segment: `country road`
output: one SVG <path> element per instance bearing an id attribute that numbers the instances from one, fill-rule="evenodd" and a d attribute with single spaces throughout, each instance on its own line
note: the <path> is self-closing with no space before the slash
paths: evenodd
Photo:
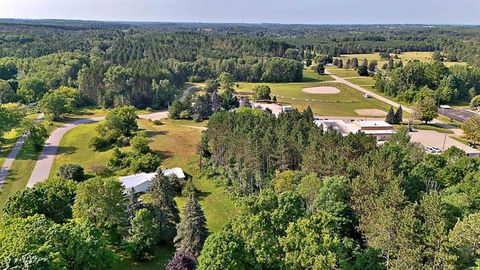
<path id="1" fill-rule="evenodd" d="M 3 164 L 0 168 L 0 189 L 2 188 L 4 184 L 8 174 L 13 164 L 13 163 L 21 149 L 26 140 L 27 134 L 22 134 L 18 139 L 9 154 L 8 154 L 6 159 Z M 39 122 L 44 116 L 43 112 L 36 117 L 34 121 Z"/>
<path id="2" fill-rule="evenodd" d="M 58 128 L 54 131 L 52 133 L 45 143 L 43 150 L 38 159 L 26 187 L 32 187 L 37 183 L 45 180 L 49 177 L 55 158 L 58 148 L 63 137 L 70 130 L 82 124 L 104 120 L 106 117 L 94 117 L 92 118 L 80 119 L 64 125 Z M 137 117 L 143 119 L 161 119 L 168 118 L 168 111 L 161 111 L 148 114 L 142 114 Z M 198 88 L 198 86 L 191 86 L 183 90 L 180 100 L 184 100 L 193 89 Z"/>
<path id="3" fill-rule="evenodd" d="M 366 89 L 360 86 L 350 82 L 345 79 L 332 74 L 327 69 L 324 73 L 330 76 L 334 79 L 335 79 L 335 82 L 339 82 L 347 85 L 353 88 L 371 96 L 372 97 L 388 104 L 394 107 L 398 107 L 401 105 L 403 110 L 409 113 L 413 113 L 412 109 L 391 100 L 373 92 Z"/>

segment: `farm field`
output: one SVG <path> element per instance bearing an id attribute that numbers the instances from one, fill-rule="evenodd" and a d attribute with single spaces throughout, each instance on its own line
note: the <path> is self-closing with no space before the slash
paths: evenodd
<path id="1" fill-rule="evenodd" d="M 344 84 L 333 82 L 326 82 L 324 83 L 269 83 L 265 84 L 271 88 L 272 94 L 277 96 L 277 101 L 284 105 L 291 105 L 297 109 L 302 110 L 310 106 L 316 115 L 329 116 L 360 116 L 354 111 L 358 109 L 376 109 L 386 111 L 391 107 L 389 105 L 375 99 L 368 99 L 364 98 L 363 93 Z M 317 87 L 319 86 L 331 86 L 336 87 L 342 91 L 337 94 L 316 94 L 306 93 L 302 91 L 304 88 Z M 252 92 L 253 87 L 262 83 L 240 83 L 236 91 L 248 93 Z"/>
<path id="2" fill-rule="evenodd" d="M 431 61 L 432 52 L 405 52 L 398 55 L 399 59 L 394 59 L 395 62 L 402 60 L 405 65 L 409 61 L 418 60 L 422 62 L 427 62 Z M 358 58 L 360 65 L 363 59 L 367 59 L 369 62 L 375 59 L 378 63 L 380 68 L 389 61 L 385 60 L 381 60 L 379 53 L 371 53 L 369 54 L 344 54 L 339 57 L 345 62 L 347 59 Z M 460 65 L 464 65 L 467 63 L 461 62 L 444 62 L 446 66 Z M 391 54 L 392 56 L 395 54 Z"/>

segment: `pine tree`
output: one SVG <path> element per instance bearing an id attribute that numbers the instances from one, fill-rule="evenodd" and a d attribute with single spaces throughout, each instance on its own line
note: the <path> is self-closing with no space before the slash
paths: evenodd
<path id="1" fill-rule="evenodd" d="M 157 215 L 157 221 L 160 227 L 160 231 L 159 235 L 160 241 L 168 242 L 172 241 L 176 233 L 176 225 L 180 220 L 179 211 L 174 200 L 173 191 L 168 178 L 162 172 L 160 168 L 157 171 L 157 175 L 154 179 L 148 193 L 152 199 L 152 204 L 154 208 Z"/>
<path id="2" fill-rule="evenodd" d="M 138 194 L 136 194 L 134 189 L 132 188 L 127 191 L 127 200 L 128 198 L 127 208 L 126 213 L 127 211 L 127 218 L 129 222 L 133 217 L 134 217 L 136 213 L 141 207 L 140 203 L 138 200 Z"/>
<path id="3" fill-rule="evenodd" d="M 403 119 L 403 111 L 402 106 L 399 106 L 396 112 L 395 113 L 395 117 L 394 115 L 395 122 L 393 123 L 398 124 L 402 123 Z"/>
<path id="4" fill-rule="evenodd" d="M 359 65 L 358 60 L 357 58 L 353 58 L 351 62 L 351 68 L 356 69 L 357 69 Z"/>
<path id="5" fill-rule="evenodd" d="M 181 221 L 177 227 L 177 235 L 174 240 L 176 248 L 197 257 L 200 253 L 203 247 L 205 241 L 208 235 L 208 230 L 206 226 L 206 220 L 202 209 L 196 198 L 192 195 L 186 205 L 183 212 L 183 217 Z"/>
<path id="6" fill-rule="evenodd" d="M 391 106 L 387 114 L 385 121 L 386 122 L 390 124 L 394 124 L 396 120 L 395 118 L 395 114 L 393 109 Z"/>
<path id="7" fill-rule="evenodd" d="M 180 250 L 175 253 L 173 258 L 171 259 L 166 267 L 166 270 L 194 270 L 196 265 L 195 260 L 191 255 L 186 253 Z"/>
<path id="8" fill-rule="evenodd" d="M 127 243 L 128 247 L 127 249 L 131 256 L 136 259 L 141 259 L 150 256 L 153 252 L 154 247 L 156 243 L 156 235 L 158 228 L 158 224 L 156 223 L 155 216 L 152 212 L 145 208 L 143 208 L 136 212 L 134 217 L 132 218 L 130 226 L 128 233 Z"/>
<path id="9" fill-rule="evenodd" d="M 314 119 L 315 121 L 314 117 L 313 112 L 310 106 L 308 106 L 303 112 L 302 117 L 306 120 L 307 120 L 308 123 L 313 123 Z"/>
<path id="10" fill-rule="evenodd" d="M 337 65 L 338 68 L 343 68 L 343 60 L 341 59 L 339 59 Z"/>

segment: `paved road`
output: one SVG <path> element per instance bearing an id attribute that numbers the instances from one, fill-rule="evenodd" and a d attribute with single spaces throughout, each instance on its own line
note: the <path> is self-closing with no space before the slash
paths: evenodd
<path id="1" fill-rule="evenodd" d="M 472 116 L 475 115 L 475 112 L 465 109 L 459 109 L 455 108 L 445 109 L 439 108 L 438 111 L 439 114 L 456 121 L 462 123 Z"/>
<path id="2" fill-rule="evenodd" d="M 27 134 L 23 134 L 17 139 L 16 143 L 8 155 L 4 163 L 0 169 L 0 189 L 2 188 L 5 182 L 5 181 L 15 159 L 26 140 Z M 35 118 L 36 122 L 40 121 L 44 116 L 43 112 Z"/>
<path id="3" fill-rule="evenodd" d="M 370 95 L 370 96 L 388 104 L 394 107 L 398 107 L 402 104 L 400 104 L 382 96 L 364 88 L 358 85 L 352 83 L 342 78 L 335 75 L 334 75 L 327 70 L 325 73 L 333 78 L 337 82 L 339 82 L 347 85 L 366 94 Z M 413 113 L 413 109 L 406 107 L 402 105 L 403 110 L 409 113 Z"/>

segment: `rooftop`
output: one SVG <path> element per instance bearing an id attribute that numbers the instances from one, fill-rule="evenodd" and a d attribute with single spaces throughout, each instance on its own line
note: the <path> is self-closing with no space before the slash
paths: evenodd
<path id="1" fill-rule="evenodd" d="M 357 120 L 353 122 L 361 127 L 391 127 L 393 126 L 389 124 L 384 121 L 374 120 Z"/>

